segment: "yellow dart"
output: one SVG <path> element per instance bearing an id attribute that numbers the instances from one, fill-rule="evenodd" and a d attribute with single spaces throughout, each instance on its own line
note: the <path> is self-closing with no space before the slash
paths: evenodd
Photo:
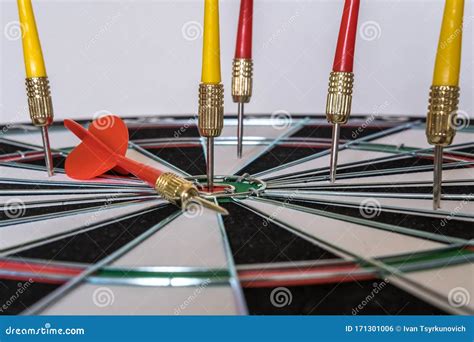
<path id="1" fill-rule="evenodd" d="M 203 41 L 202 74 L 201 82 L 199 88 L 199 98 L 198 125 L 201 136 L 207 137 L 207 174 L 209 191 L 213 192 L 214 164 L 214 138 L 220 135 L 223 129 L 224 109 L 223 105 L 224 89 L 221 80 L 220 53 L 219 18 L 219 0 L 205 0 L 204 30 Z"/>
<path id="2" fill-rule="evenodd" d="M 54 175 L 52 158 L 49 140 L 48 127 L 53 121 L 53 109 L 49 83 L 47 75 L 33 9 L 31 0 L 18 0 L 18 10 L 22 33 L 22 38 L 25 68 L 26 72 L 26 84 L 28 101 L 30 116 L 33 125 L 41 128 L 45 159 L 46 166 L 49 177 Z"/>
<path id="3" fill-rule="evenodd" d="M 443 147 L 450 145 L 453 141 L 456 132 L 454 123 L 456 119 L 456 114 L 458 107 L 460 90 L 459 85 L 459 81 L 461 58 L 464 0 L 446 0 L 437 52 L 432 86 L 431 87 L 426 127 L 426 135 L 429 143 L 434 146 L 434 172 L 433 195 L 433 210 L 440 208 L 442 185 Z"/>

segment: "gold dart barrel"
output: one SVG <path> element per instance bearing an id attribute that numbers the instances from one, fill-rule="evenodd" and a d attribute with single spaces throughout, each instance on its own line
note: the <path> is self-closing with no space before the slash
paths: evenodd
<path id="1" fill-rule="evenodd" d="M 326 116 L 328 121 L 333 124 L 344 124 L 348 121 L 351 111 L 352 97 L 354 78 L 354 74 L 351 72 L 330 72 L 326 109 Z"/>
<path id="2" fill-rule="evenodd" d="M 221 83 L 215 84 L 201 83 L 199 87 L 199 98 L 198 121 L 198 126 L 201 136 L 209 138 L 220 136 L 223 128 L 224 118 L 224 88 Z"/>
<path id="3" fill-rule="evenodd" d="M 233 60 L 232 77 L 232 95 L 234 103 L 249 103 L 252 95 L 253 77 L 253 63 L 252 59 L 247 59 L 239 58 Z"/>
<path id="4" fill-rule="evenodd" d="M 215 204 L 200 197 L 197 188 L 192 183 L 177 175 L 172 173 L 163 173 L 157 180 L 155 184 L 155 189 L 159 195 L 168 201 L 181 207 L 184 211 L 191 202 L 196 202 L 205 207 L 224 215 L 228 214 L 227 210 Z"/>
<path id="5" fill-rule="evenodd" d="M 26 87 L 29 109 L 30 117 L 33 125 L 41 127 L 50 125 L 53 121 L 53 108 L 50 89 L 48 77 L 31 77 L 26 79 Z"/>
<path id="6" fill-rule="evenodd" d="M 184 179 L 172 173 L 163 173 L 157 180 L 155 186 L 155 190 L 166 200 L 172 203 L 183 207 L 184 209 L 186 203 L 192 198 L 199 195 L 198 191 L 191 182 Z"/>
<path id="7" fill-rule="evenodd" d="M 460 93 L 460 88 L 457 86 L 432 86 L 430 90 L 429 104 L 428 109 L 426 128 L 426 134 L 428 141 L 431 145 L 447 146 L 452 144 L 456 131 L 455 125 Z"/>

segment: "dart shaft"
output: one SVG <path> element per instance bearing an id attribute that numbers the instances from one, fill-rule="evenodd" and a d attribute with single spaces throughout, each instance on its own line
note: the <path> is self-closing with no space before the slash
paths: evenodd
<path id="1" fill-rule="evenodd" d="M 355 47 L 357 32 L 358 17 L 360 4 L 360 0 L 345 0 L 343 12 L 337 44 L 333 67 L 333 71 L 344 72 L 352 72 L 353 68 Z"/>
<path id="2" fill-rule="evenodd" d="M 334 183 L 336 179 L 337 169 L 338 150 L 340 131 L 340 125 L 337 123 L 333 125 L 332 138 L 331 150 L 330 163 L 330 183 Z"/>
<path id="3" fill-rule="evenodd" d="M 203 43 L 202 66 L 202 73 L 201 82 L 209 84 L 217 84 L 221 82 L 220 53 L 219 3 L 219 0 L 204 0 L 204 20 Z"/>
<path id="4" fill-rule="evenodd" d="M 116 155 L 117 161 L 117 165 L 122 168 L 149 184 L 153 186 L 156 182 L 156 179 L 163 173 L 162 171 L 129 158 L 120 155 Z"/>
<path id="5" fill-rule="evenodd" d="M 253 19 L 253 0 L 240 0 L 240 9 L 236 43 L 235 56 L 236 60 L 238 58 L 252 59 L 252 41 Z"/>
<path id="6" fill-rule="evenodd" d="M 31 0 L 17 0 L 20 25 L 22 32 L 22 41 L 24 58 L 26 73 L 27 77 L 44 77 L 47 75 L 40 41 Z"/>
<path id="7" fill-rule="evenodd" d="M 440 208 L 441 201 L 442 183 L 442 175 L 443 153 L 443 147 L 438 145 L 434 149 L 434 172 L 433 195 L 433 209 L 435 210 Z"/>
<path id="8" fill-rule="evenodd" d="M 237 152 L 238 158 L 242 158 L 243 144 L 243 134 L 244 126 L 243 128 L 244 110 L 244 103 L 239 103 L 238 106 L 238 126 L 237 133 L 238 139 L 237 148 Z"/>
<path id="9" fill-rule="evenodd" d="M 433 78 L 433 85 L 443 85 L 458 86 L 459 82 L 461 62 L 462 40 L 463 26 L 464 0 L 446 0 L 445 5 L 437 50 Z"/>

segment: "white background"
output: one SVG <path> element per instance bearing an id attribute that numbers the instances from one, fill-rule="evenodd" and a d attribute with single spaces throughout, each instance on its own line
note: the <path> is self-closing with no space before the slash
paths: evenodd
<path id="1" fill-rule="evenodd" d="M 52 87 L 56 118 L 91 118 L 96 112 L 109 111 L 119 115 L 192 114 L 197 111 L 197 93 L 201 70 L 203 0 L 111 0 L 107 1 L 33 0 L 48 71 Z M 431 83 L 434 59 L 444 2 L 439 0 L 365 0 L 361 5 L 355 67 L 356 79 L 353 109 L 354 114 L 407 115 L 426 116 L 428 90 Z M 252 113 L 271 113 L 279 109 L 295 114 L 319 114 L 324 112 L 328 77 L 332 64 L 343 2 L 339 0 L 286 1 L 268 0 L 255 0 L 254 37 L 255 84 L 253 100 L 245 109 Z M 28 121 L 24 83 L 24 71 L 16 1 L 0 0 L 1 62 L 0 123 Z M 225 113 L 235 113 L 236 109 L 230 98 L 230 72 L 234 49 L 239 4 L 238 0 L 221 0 L 221 57 L 223 81 L 226 89 Z M 474 22 L 472 0 L 466 0 L 460 110 L 473 115 L 473 32 Z"/>

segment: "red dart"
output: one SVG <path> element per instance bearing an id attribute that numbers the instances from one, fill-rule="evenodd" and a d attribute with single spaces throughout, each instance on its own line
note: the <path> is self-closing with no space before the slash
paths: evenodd
<path id="1" fill-rule="evenodd" d="M 249 103 L 252 95 L 253 79 L 252 42 L 253 18 L 253 0 L 241 0 L 239 20 L 237 32 L 235 55 L 232 71 L 232 93 L 233 101 L 238 104 L 237 146 L 237 154 L 238 158 L 242 158 L 243 148 L 244 111 L 244 104 Z"/>
<path id="2" fill-rule="evenodd" d="M 125 157 L 129 141 L 128 128 L 122 119 L 116 116 L 110 115 L 98 119 L 92 122 L 88 130 L 73 120 L 65 120 L 64 125 L 82 141 L 68 156 L 65 163 L 66 174 L 73 179 L 86 180 L 94 178 L 114 168 L 118 167 L 134 175 L 150 185 L 165 199 L 184 208 L 191 202 L 196 202 L 208 208 L 225 215 L 229 213 L 225 209 L 200 197 L 197 188 L 190 182 L 172 173 L 163 173 L 162 171 Z"/>
<path id="3" fill-rule="evenodd" d="M 348 120 L 351 112 L 354 77 L 353 70 L 355 47 L 360 0 L 345 0 L 343 12 L 337 44 L 336 52 L 332 71 L 329 80 L 329 86 L 326 107 L 326 115 L 329 122 L 333 124 L 330 164 L 330 182 L 334 183 L 336 180 L 338 151 L 339 145 L 340 125 L 345 124 Z"/>

